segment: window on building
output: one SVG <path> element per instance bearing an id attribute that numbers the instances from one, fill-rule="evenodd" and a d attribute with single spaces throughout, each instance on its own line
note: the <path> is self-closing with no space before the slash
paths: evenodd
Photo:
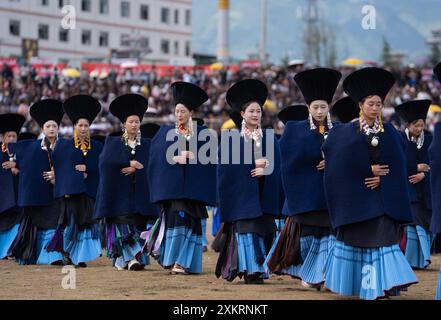
<path id="1" fill-rule="evenodd" d="M 148 20 L 149 18 L 149 6 L 147 5 L 141 5 L 140 10 L 140 16 L 141 20 Z"/>
<path id="2" fill-rule="evenodd" d="M 84 45 L 91 45 L 91 31 L 89 30 L 82 30 L 81 39 L 81 43 Z"/>
<path id="3" fill-rule="evenodd" d="M 191 45 L 190 41 L 187 41 L 185 45 L 185 56 L 189 57 L 190 55 L 191 57 Z"/>
<path id="4" fill-rule="evenodd" d="M 120 46 L 123 47 L 129 47 L 130 45 L 130 35 L 126 34 L 121 34 L 120 42 Z"/>
<path id="5" fill-rule="evenodd" d="M 49 38 L 49 25 L 43 24 L 39 24 L 38 27 L 38 37 L 39 39 L 48 40 Z"/>
<path id="6" fill-rule="evenodd" d="M 169 8 L 161 8 L 161 22 L 167 24 L 169 24 L 170 18 L 170 12 Z"/>
<path id="7" fill-rule="evenodd" d="M 108 47 L 109 37 L 109 33 L 107 32 L 100 32 L 99 39 L 99 46 L 102 47 Z"/>
<path id="8" fill-rule="evenodd" d="M 69 5 L 70 4 L 70 0 L 60 0 L 58 1 L 59 5 L 59 8 L 63 8 L 65 5 Z"/>
<path id="9" fill-rule="evenodd" d="M 169 54 L 169 42 L 170 41 L 162 39 L 164 40 L 161 40 L 161 53 L 165 54 Z"/>
<path id="10" fill-rule="evenodd" d="M 91 0 L 82 0 L 81 3 L 81 10 L 84 12 L 90 12 L 91 10 Z"/>
<path id="11" fill-rule="evenodd" d="M 48 6 L 49 4 L 49 0 L 41 0 L 41 5 L 44 6 Z"/>
<path id="12" fill-rule="evenodd" d="M 102 14 L 108 14 L 109 12 L 109 5 L 108 0 L 100 0 L 99 5 L 99 13 Z"/>
<path id="13" fill-rule="evenodd" d="M 9 23 L 9 33 L 14 36 L 20 36 L 20 21 L 15 20 L 11 20 Z"/>
<path id="14" fill-rule="evenodd" d="M 191 24 L 191 11 L 187 9 L 185 12 L 185 24 L 188 26 L 192 25 Z"/>
<path id="15" fill-rule="evenodd" d="M 175 24 L 179 24 L 179 11 L 177 8 L 174 12 L 174 22 Z"/>
<path id="16" fill-rule="evenodd" d="M 60 28 L 59 35 L 59 41 L 62 42 L 68 42 L 69 40 L 69 31 L 68 29 Z"/>
<path id="17" fill-rule="evenodd" d="M 174 44 L 174 53 L 175 55 L 179 55 L 179 41 L 175 41 Z"/>
<path id="18" fill-rule="evenodd" d="M 122 1 L 121 4 L 121 17 L 130 17 L 130 3 L 127 1 Z"/>

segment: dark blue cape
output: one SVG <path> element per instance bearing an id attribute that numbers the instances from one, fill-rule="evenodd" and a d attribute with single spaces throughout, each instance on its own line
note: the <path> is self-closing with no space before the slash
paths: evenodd
<path id="1" fill-rule="evenodd" d="M 67 195 L 71 195 L 85 193 L 90 197 L 95 198 L 98 186 L 99 178 L 98 164 L 99 160 L 99 156 L 103 148 L 102 143 L 91 139 L 91 149 L 89 150 L 84 163 L 84 158 L 82 152 L 75 147 L 73 139 L 62 139 L 57 142 L 53 155 L 54 168 L 56 180 L 54 194 L 56 199 Z M 81 164 L 86 164 L 87 177 L 85 180 L 82 172 L 75 170 L 75 166 Z"/>
<path id="2" fill-rule="evenodd" d="M 16 206 L 17 197 L 16 199 L 18 184 L 18 177 L 13 177 L 11 170 L 6 170 L 0 167 L 0 214 L 12 208 Z M 9 157 L 7 153 L 1 153 L 0 164 L 9 161 Z"/>
<path id="3" fill-rule="evenodd" d="M 432 141 L 432 136 L 426 134 L 424 143 L 421 149 L 418 149 L 416 144 L 408 140 L 406 135 L 403 131 L 401 134 L 405 142 L 406 146 L 407 172 L 408 176 L 414 175 L 418 173 L 417 169 L 417 165 L 422 163 L 429 164 L 428 149 Z M 416 185 L 412 184 L 408 181 L 408 186 L 410 198 L 411 202 L 417 202 L 417 185 L 422 191 L 422 195 L 424 199 L 424 204 L 427 209 L 432 209 L 431 198 L 430 171 L 423 180 Z"/>
<path id="4" fill-rule="evenodd" d="M 43 172 L 50 171 L 48 152 L 41 149 L 41 140 L 24 140 L 14 144 L 9 144 L 9 151 L 17 155 L 17 166 L 20 171 L 19 180 L 18 206 L 22 207 L 29 206 L 36 206 L 51 205 L 54 199 L 53 190 L 53 186 L 50 182 L 46 182 L 43 177 Z"/>
<path id="5" fill-rule="evenodd" d="M 319 134 L 309 129 L 308 121 L 289 121 L 286 126 L 280 142 L 282 180 L 287 202 L 286 215 L 291 216 L 302 213 L 327 209 L 323 181 L 323 171 L 319 171 L 316 167 L 323 158 L 321 150 L 322 142 Z"/>
<path id="6" fill-rule="evenodd" d="M 135 171 L 137 172 L 133 175 L 126 176 L 120 171 L 124 168 L 130 166 L 130 153 L 123 143 L 121 137 L 113 137 L 109 136 L 106 140 L 105 144 L 99 159 L 99 168 L 100 176 L 95 208 L 94 218 L 100 218 L 122 216 L 134 214 L 140 214 L 146 216 L 158 216 L 158 208 L 149 201 L 150 196 L 147 175 L 147 169 L 149 158 L 150 140 L 142 138 L 141 145 L 136 147 L 136 151 L 135 160 L 143 164 L 144 169 Z"/>
<path id="7" fill-rule="evenodd" d="M 277 139 L 274 139 L 274 171 L 269 175 L 264 176 L 264 181 L 263 196 L 261 200 L 259 193 L 259 183 L 257 178 L 251 177 L 251 171 L 255 168 L 254 161 L 250 164 L 244 164 L 244 139 L 240 136 L 241 164 L 221 164 L 220 156 L 223 152 L 220 146 L 219 151 L 218 178 L 218 188 L 219 206 L 222 222 L 231 222 L 241 220 L 254 219 L 266 214 L 277 216 L 281 213 L 280 202 L 281 202 L 279 190 L 280 186 L 280 152 Z M 262 141 L 263 154 L 265 157 L 266 147 L 266 135 L 265 130 Z M 230 144 L 229 148 L 230 162 L 232 157 L 232 149 L 233 145 Z M 235 135 L 240 135 L 240 131 L 233 130 L 229 133 Z"/>
<path id="8" fill-rule="evenodd" d="M 392 125 L 384 124 L 385 133 L 380 134 L 380 164 L 389 166 L 390 172 L 387 176 L 381 177 L 381 191 L 376 189 L 372 190 L 365 186 L 365 178 L 372 177 L 371 164 L 365 135 L 360 133 L 357 125 L 353 123 L 349 123 L 332 128 L 322 148 L 326 163 L 324 179 L 326 198 L 333 228 L 372 219 L 385 214 L 397 221 L 407 223 L 413 221 L 410 209 L 410 200 L 407 185 L 407 173 L 404 141 Z"/>
<path id="9" fill-rule="evenodd" d="M 435 127 L 435 131 L 433 140 L 431 145 L 429 148 L 429 153 L 431 172 L 432 201 L 432 212 L 431 231 L 435 234 L 441 234 L 441 123 L 437 123 Z"/>
<path id="10" fill-rule="evenodd" d="M 216 163 L 202 164 L 200 162 L 193 164 L 169 164 L 166 157 L 167 149 L 178 139 L 177 137 L 172 141 L 166 141 L 166 136 L 169 130 L 175 130 L 175 125 L 163 125 L 156 134 L 152 140 L 150 152 L 150 161 L 148 170 L 149 184 L 151 187 L 151 201 L 155 203 L 167 200 L 188 199 L 200 201 L 212 206 L 216 205 Z M 197 141 L 198 149 L 209 140 L 205 141 Z M 205 126 L 198 126 L 197 133 L 206 128 Z M 191 139 L 196 139 L 196 131 L 195 134 Z"/>

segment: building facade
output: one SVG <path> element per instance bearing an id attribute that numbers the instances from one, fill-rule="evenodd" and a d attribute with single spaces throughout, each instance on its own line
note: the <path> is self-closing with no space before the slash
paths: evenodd
<path id="1" fill-rule="evenodd" d="M 38 52 L 38 57 L 65 60 L 104 59 L 109 58 L 112 52 L 118 52 L 118 57 L 137 58 L 144 62 L 167 63 L 171 61 L 188 60 L 192 55 L 191 43 L 192 39 L 192 0 L 26 0 L 1 0 L 0 5 L 0 56 L 5 57 L 13 56 L 22 57 L 26 49 L 30 46 L 33 53 Z"/>

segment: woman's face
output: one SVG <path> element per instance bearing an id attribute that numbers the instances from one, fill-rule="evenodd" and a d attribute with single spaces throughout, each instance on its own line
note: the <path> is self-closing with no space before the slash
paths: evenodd
<path id="1" fill-rule="evenodd" d="M 365 117 L 369 120 L 374 120 L 378 118 L 381 114 L 382 109 L 383 105 L 382 101 L 380 97 L 376 95 L 368 97 L 367 97 L 363 103 L 361 104 L 361 108 Z"/>
<path id="2" fill-rule="evenodd" d="M 139 117 L 135 115 L 132 115 L 127 118 L 125 124 L 124 122 L 124 126 L 126 130 L 129 135 L 133 136 L 137 135 L 138 132 L 140 128 L 140 121 Z"/>
<path id="3" fill-rule="evenodd" d="M 316 121 L 321 123 L 324 122 L 329 112 L 329 106 L 327 102 L 328 101 L 321 100 L 317 100 L 312 102 L 309 106 L 309 111 L 311 115 Z"/>
<path id="4" fill-rule="evenodd" d="M 57 137 L 59 128 L 57 123 L 55 121 L 51 120 L 50 120 L 46 122 L 43 127 L 43 132 L 46 137 L 50 139 L 54 139 Z"/>
<path id="5" fill-rule="evenodd" d="M 423 119 L 419 119 L 409 124 L 408 125 L 409 132 L 411 136 L 416 137 L 420 136 L 424 129 L 425 125 L 425 123 Z"/>
<path id="6" fill-rule="evenodd" d="M 8 131 L 10 132 L 5 132 L 3 136 L 3 142 L 6 144 L 12 143 L 16 143 L 18 137 L 16 132 L 14 131 Z"/>
<path id="7" fill-rule="evenodd" d="M 241 115 L 245 121 L 245 122 L 249 128 L 250 127 L 255 128 L 261 124 L 262 112 L 261 106 L 256 102 L 253 102 L 247 106 L 244 111 L 241 111 Z"/>
<path id="8" fill-rule="evenodd" d="M 190 118 L 192 114 L 184 105 L 179 103 L 179 104 L 176 105 L 175 112 L 175 116 L 179 124 L 181 124 L 186 125 L 189 121 Z"/>
<path id="9" fill-rule="evenodd" d="M 90 128 L 89 121 L 86 119 L 79 119 L 76 124 L 75 127 L 75 129 L 80 139 L 85 139 L 87 136 L 89 132 L 89 126 Z"/>

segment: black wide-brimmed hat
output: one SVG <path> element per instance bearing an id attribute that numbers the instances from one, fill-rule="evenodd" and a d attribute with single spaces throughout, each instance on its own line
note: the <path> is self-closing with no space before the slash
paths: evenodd
<path id="1" fill-rule="evenodd" d="M 146 123 L 142 125 L 141 125 L 140 129 L 141 133 L 141 136 L 144 138 L 152 139 L 158 131 L 160 128 L 160 126 L 158 124 L 154 123 Z"/>
<path id="2" fill-rule="evenodd" d="M 402 104 L 396 107 L 395 109 L 398 115 L 407 123 L 411 123 L 417 120 L 421 119 L 426 121 L 427 115 L 431 104 L 431 100 L 412 100 L 414 101 L 409 101 Z"/>
<path id="3" fill-rule="evenodd" d="M 241 116 L 240 112 L 236 110 L 231 110 L 229 114 L 230 117 L 233 121 L 236 127 L 236 128 L 240 130 L 242 126 L 243 117 Z"/>
<path id="4" fill-rule="evenodd" d="M 3 134 L 7 132 L 16 132 L 17 134 L 18 135 L 25 121 L 25 117 L 19 114 L 7 113 L 9 114 L 1 114 L 0 117 L 0 134 Z"/>
<path id="5" fill-rule="evenodd" d="M 27 140 L 35 140 L 39 137 L 35 134 L 30 132 L 23 132 L 25 133 L 20 133 L 18 136 L 18 141 Z"/>
<path id="6" fill-rule="evenodd" d="M 368 67 L 356 71 L 350 74 L 343 82 L 343 90 L 356 102 L 361 102 L 365 97 L 376 95 L 380 97 L 384 101 L 388 93 L 395 83 L 395 77 L 388 71 L 380 68 L 372 67 Z"/>
<path id="7" fill-rule="evenodd" d="M 98 134 L 96 135 L 91 136 L 91 139 L 94 140 L 101 142 L 103 144 L 105 143 L 106 137 L 105 135 Z"/>
<path id="8" fill-rule="evenodd" d="M 351 97 L 348 96 L 338 100 L 333 106 L 331 110 L 332 113 L 340 122 L 345 123 L 351 122 L 353 120 L 359 117 L 360 111 L 360 109 L 357 103 L 353 101 Z"/>
<path id="9" fill-rule="evenodd" d="M 148 100 L 143 96 L 138 94 L 134 94 L 130 93 L 131 94 L 126 94 L 119 96 L 112 101 L 109 107 L 109 111 L 123 123 L 125 122 L 128 117 L 134 115 L 139 117 L 141 122 L 143 118 L 148 106 Z"/>
<path id="10" fill-rule="evenodd" d="M 204 126 L 205 124 L 204 120 L 201 118 L 192 118 L 192 120 L 196 122 L 197 126 Z"/>
<path id="11" fill-rule="evenodd" d="M 61 101 L 53 99 L 44 99 L 46 100 L 41 100 L 30 107 L 30 115 L 39 125 L 42 128 L 46 122 L 51 120 L 56 122 L 59 126 L 64 115 L 64 112 Z"/>
<path id="12" fill-rule="evenodd" d="M 268 91 L 266 85 L 262 81 L 254 79 L 246 79 L 240 81 L 236 83 L 231 87 L 229 89 L 226 94 L 226 100 L 232 109 L 238 111 L 242 111 L 242 107 L 246 104 L 250 102 L 257 102 L 262 108 L 264 105 L 268 95 Z"/>
<path id="13" fill-rule="evenodd" d="M 294 80 L 302 93 L 305 100 L 308 105 L 314 101 L 319 100 L 323 100 L 331 103 L 339 82 L 342 76 L 340 72 L 336 70 L 332 69 L 324 68 L 314 68 L 316 69 L 306 70 L 299 73 L 294 76 Z"/>
<path id="14" fill-rule="evenodd" d="M 190 111 L 196 110 L 198 108 L 204 103 L 208 100 L 208 96 L 206 92 L 198 86 L 191 83 L 180 81 L 172 83 L 171 88 L 173 97 L 174 105 L 182 104 Z"/>
<path id="15" fill-rule="evenodd" d="M 278 114 L 278 118 L 285 126 L 288 121 L 300 121 L 305 120 L 308 118 L 309 114 L 308 107 L 304 105 L 294 105 L 283 108 Z"/>
<path id="16" fill-rule="evenodd" d="M 80 119 L 87 119 L 91 125 L 92 123 L 101 110 L 101 106 L 98 100 L 88 95 L 76 95 L 67 99 L 63 104 L 63 108 L 65 112 L 74 125 Z"/>

